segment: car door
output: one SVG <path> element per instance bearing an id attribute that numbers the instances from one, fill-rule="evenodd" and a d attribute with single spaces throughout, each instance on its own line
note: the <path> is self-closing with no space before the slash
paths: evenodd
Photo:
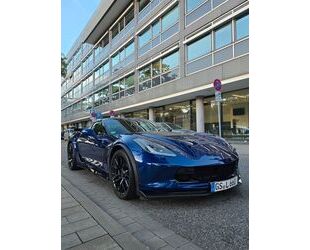
<path id="1" fill-rule="evenodd" d="M 97 123 L 95 123 L 93 127 L 93 131 L 95 132 L 95 142 L 92 146 L 93 148 L 93 159 L 94 161 L 100 169 L 106 172 L 107 172 L 107 154 L 108 146 L 112 143 L 112 139 L 107 133 L 101 121 Z"/>
<path id="2" fill-rule="evenodd" d="M 93 159 L 93 145 L 95 142 L 95 134 L 93 130 L 89 128 L 83 130 L 77 140 L 78 148 L 79 148 L 79 152 L 81 156 L 85 162 L 90 163 Z"/>

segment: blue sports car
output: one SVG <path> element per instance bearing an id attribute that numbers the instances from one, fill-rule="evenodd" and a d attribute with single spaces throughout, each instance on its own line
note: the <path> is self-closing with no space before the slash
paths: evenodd
<path id="1" fill-rule="evenodd" d="M 68 165 L 71 170 L 86 168 L 109 179 L 117 196 L 122 199 L 131 199 L 140 196 L 147 198 L 173 196 L 181 196 L 204 195 L 232 188 L 241 183 L 238 167 L 238 155 L 235 149 L 222 138 L 204 133 L 177 133 L 161 131 L 157 131 L 156 127 L 148 120 L 123 118 L 108 118 L 95 122 L 92 127 L 76 133 L 68 142 L 67 150 L 68 154 Z"/>

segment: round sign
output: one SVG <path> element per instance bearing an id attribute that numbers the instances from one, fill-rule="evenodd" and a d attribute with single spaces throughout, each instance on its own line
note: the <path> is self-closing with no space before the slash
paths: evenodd
<path id="1" fill-rule="evenodd" d="M 222 85 L 220 80 L 219 79 L 215 79 L 213 85 L 216 91 L 221 91 Z"/>

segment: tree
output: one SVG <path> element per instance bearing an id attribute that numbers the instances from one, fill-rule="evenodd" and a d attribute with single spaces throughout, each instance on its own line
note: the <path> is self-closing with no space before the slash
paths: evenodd
<path id="1" fill-rule="evenodd" d="M 67 72 L 67 59 L 63 53 L 61 55 L 61 76 L 64 77 L 66 76 Z"/>

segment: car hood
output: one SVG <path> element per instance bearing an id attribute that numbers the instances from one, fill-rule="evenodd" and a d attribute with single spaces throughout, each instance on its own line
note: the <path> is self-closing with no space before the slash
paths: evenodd
<path id="1" fill-rule="evenodd" d="M 159 132 L 155 132 L 141 133 L 135 135 L 138 137 L 153 141 L 165 146 L 170 149 L 179 154 L 185 154 L 191 158 L 200 158 L 203 156 L 209 156 L 216 157 L 222 160 L 225 159 L 233 160 L 239 158 L 234 148 L 223 139 L 217 136 L 212 135 L 205 133 L 177 133 L 161 131 Z"/>

